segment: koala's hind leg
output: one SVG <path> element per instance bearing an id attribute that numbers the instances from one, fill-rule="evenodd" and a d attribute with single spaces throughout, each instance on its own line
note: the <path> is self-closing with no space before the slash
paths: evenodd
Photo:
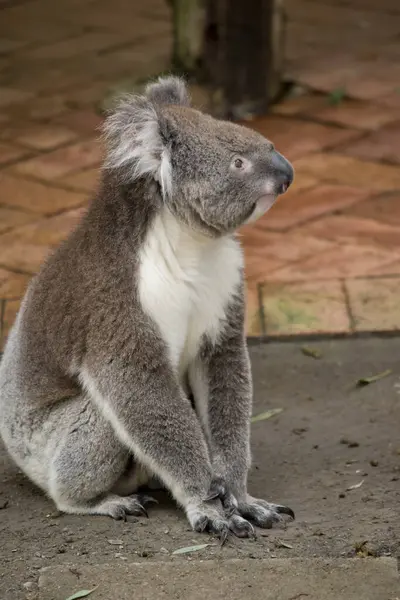
<path id="1" fill-rule="evenodd" d="M 88 398 L 80 398 L 73 401 L 73 405 L 65 409 L 66 416 L 58 415 L 57 420 L 63 424 L 63 430 L 55 433 L 59 440 L 56 444 L 50 466 L 49 493 L 59 510 L 63 512 L 77 514 L 108 515 L 118 520 L 132 514 L 138 515 L 143 514 L 147 515 L 145 505 L 153 499 L 135 492 L 143 480 L 135 475 L 135 465 L 129 452 L 116 437 L 111 425 L 105 420 Z"/>

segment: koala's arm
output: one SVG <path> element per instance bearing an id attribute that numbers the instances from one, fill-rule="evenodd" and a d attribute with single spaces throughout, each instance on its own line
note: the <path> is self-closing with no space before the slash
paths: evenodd
<path id="1" fill-rule="evenodd" d="M 247 494 L 247 474 L 251 463 L 250 446 L 250 420 L 252 408 L 252 382 L 250 364 L 244 330 L 244 310 L 243 289 L 228 308 L 227 321 L 223 335 L 216 345 L 206 347 L 202 355 L 201 363 L 197 367 L 202 370 L 203 385 L 194 391 L 195 401 L 203 404 L 203 408 L 207 413 L 207 421 L 205 428 L 208 432 L 214 477 L 221 478 L 238 501 L 244 501 Z"/>
<path id="2" fill-rule="evenodd" d="M 90 341 L 79 375 L 80 381 L 104 416 L 111 424 L 122 443 L 131 450 L 137 459 L 164 482 L 178 502 L 187 510 L 193 504 L 206 498 L 210 486 L 212 471 L 206 443 L 202 430 L 188 399 L 184 394 L 169 363 L 166 350 L 154 332 L 147 332 L 143 323 L 136 323 L 134 332 L 125 331 L 129 319 L 121 319 L 120 332 L 114 339 L 118 338 L 117 343 L 103 340 L 100 327 L 94 329 L 95 342 Z"/>

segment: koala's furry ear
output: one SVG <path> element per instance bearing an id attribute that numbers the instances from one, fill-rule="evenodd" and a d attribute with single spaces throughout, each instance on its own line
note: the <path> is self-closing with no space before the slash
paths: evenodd
<path id="1" fill-rule="evenodd" d="M 143 96 L 135 96 L 129 95 L 122 99 L 114 112 L 108 117 L 104 126 L 105 139 L 108 146 L 108 154 L 105 164 L 106 168 L 124 168 L 124 175 L 132 180 L 144 176 L 148 176 L 159 182 L 164 198 L 172 193 L 172 171 L 169 150 L 159 129 L 163 118 L 162 111 L 162 106 L 171 104 L 188 106 L 190 102 L 189 95 L 184 80 L 174 76 L 160 78 L 155 82 L 148 85 Z"/>
<path id="2" fill-rule="evenodd" d="M 173 105 L 190 106 L 190 97 L 184 80 L 175 76 L 169 76 L 167 77 L 161 77 L 155 82 L 148 85 L 145 90 L 145 94 L 148 99 L 155 104 L 162 105 Z"/>
<path id="3" fill-rule="evenodd" d="M 168 147 L 165 144 L 160 132 L 160 120 L 162 116 L 157 112 L 156 107 L 146 96 L 137 96 L 129 95 L 122 99 L 117 107 L 107 118 L 103 128 L 107 151 L 107 155 L 104 168 L 115 169 L 123 168 L 123 176 L 128 180 L 133 180 L 145 176 L 150 177 L 159 183 L 164 197 L 170 195 L 172 190 L 172 171 Z"/>

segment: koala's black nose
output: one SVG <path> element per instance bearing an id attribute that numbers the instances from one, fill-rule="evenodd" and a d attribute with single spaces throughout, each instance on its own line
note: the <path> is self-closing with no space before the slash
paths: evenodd
<path id="1" fill-rule="evenodd" d="M 294 171 L 292 166 L 289 161 L 278 152 L 274 150 L 272 154 L 271 164 L 273 171 L 274 178 L 276 179 L 277 191 L 278 194 L 282 194 L 285 193 L 293 181 Z"/>

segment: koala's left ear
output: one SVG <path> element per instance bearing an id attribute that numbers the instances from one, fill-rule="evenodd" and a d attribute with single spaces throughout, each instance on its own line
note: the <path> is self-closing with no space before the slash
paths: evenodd
<path id="1" fill-rule="evenodd" d="M 155 82 L 148 85 L 145 90 L 145 94 L 148 99 L 156 105 L 173 105 L 190 106 L 190 97 L 184 80 L 175 76 L 169 76 L 167 77 L 161 77 Z"/>

